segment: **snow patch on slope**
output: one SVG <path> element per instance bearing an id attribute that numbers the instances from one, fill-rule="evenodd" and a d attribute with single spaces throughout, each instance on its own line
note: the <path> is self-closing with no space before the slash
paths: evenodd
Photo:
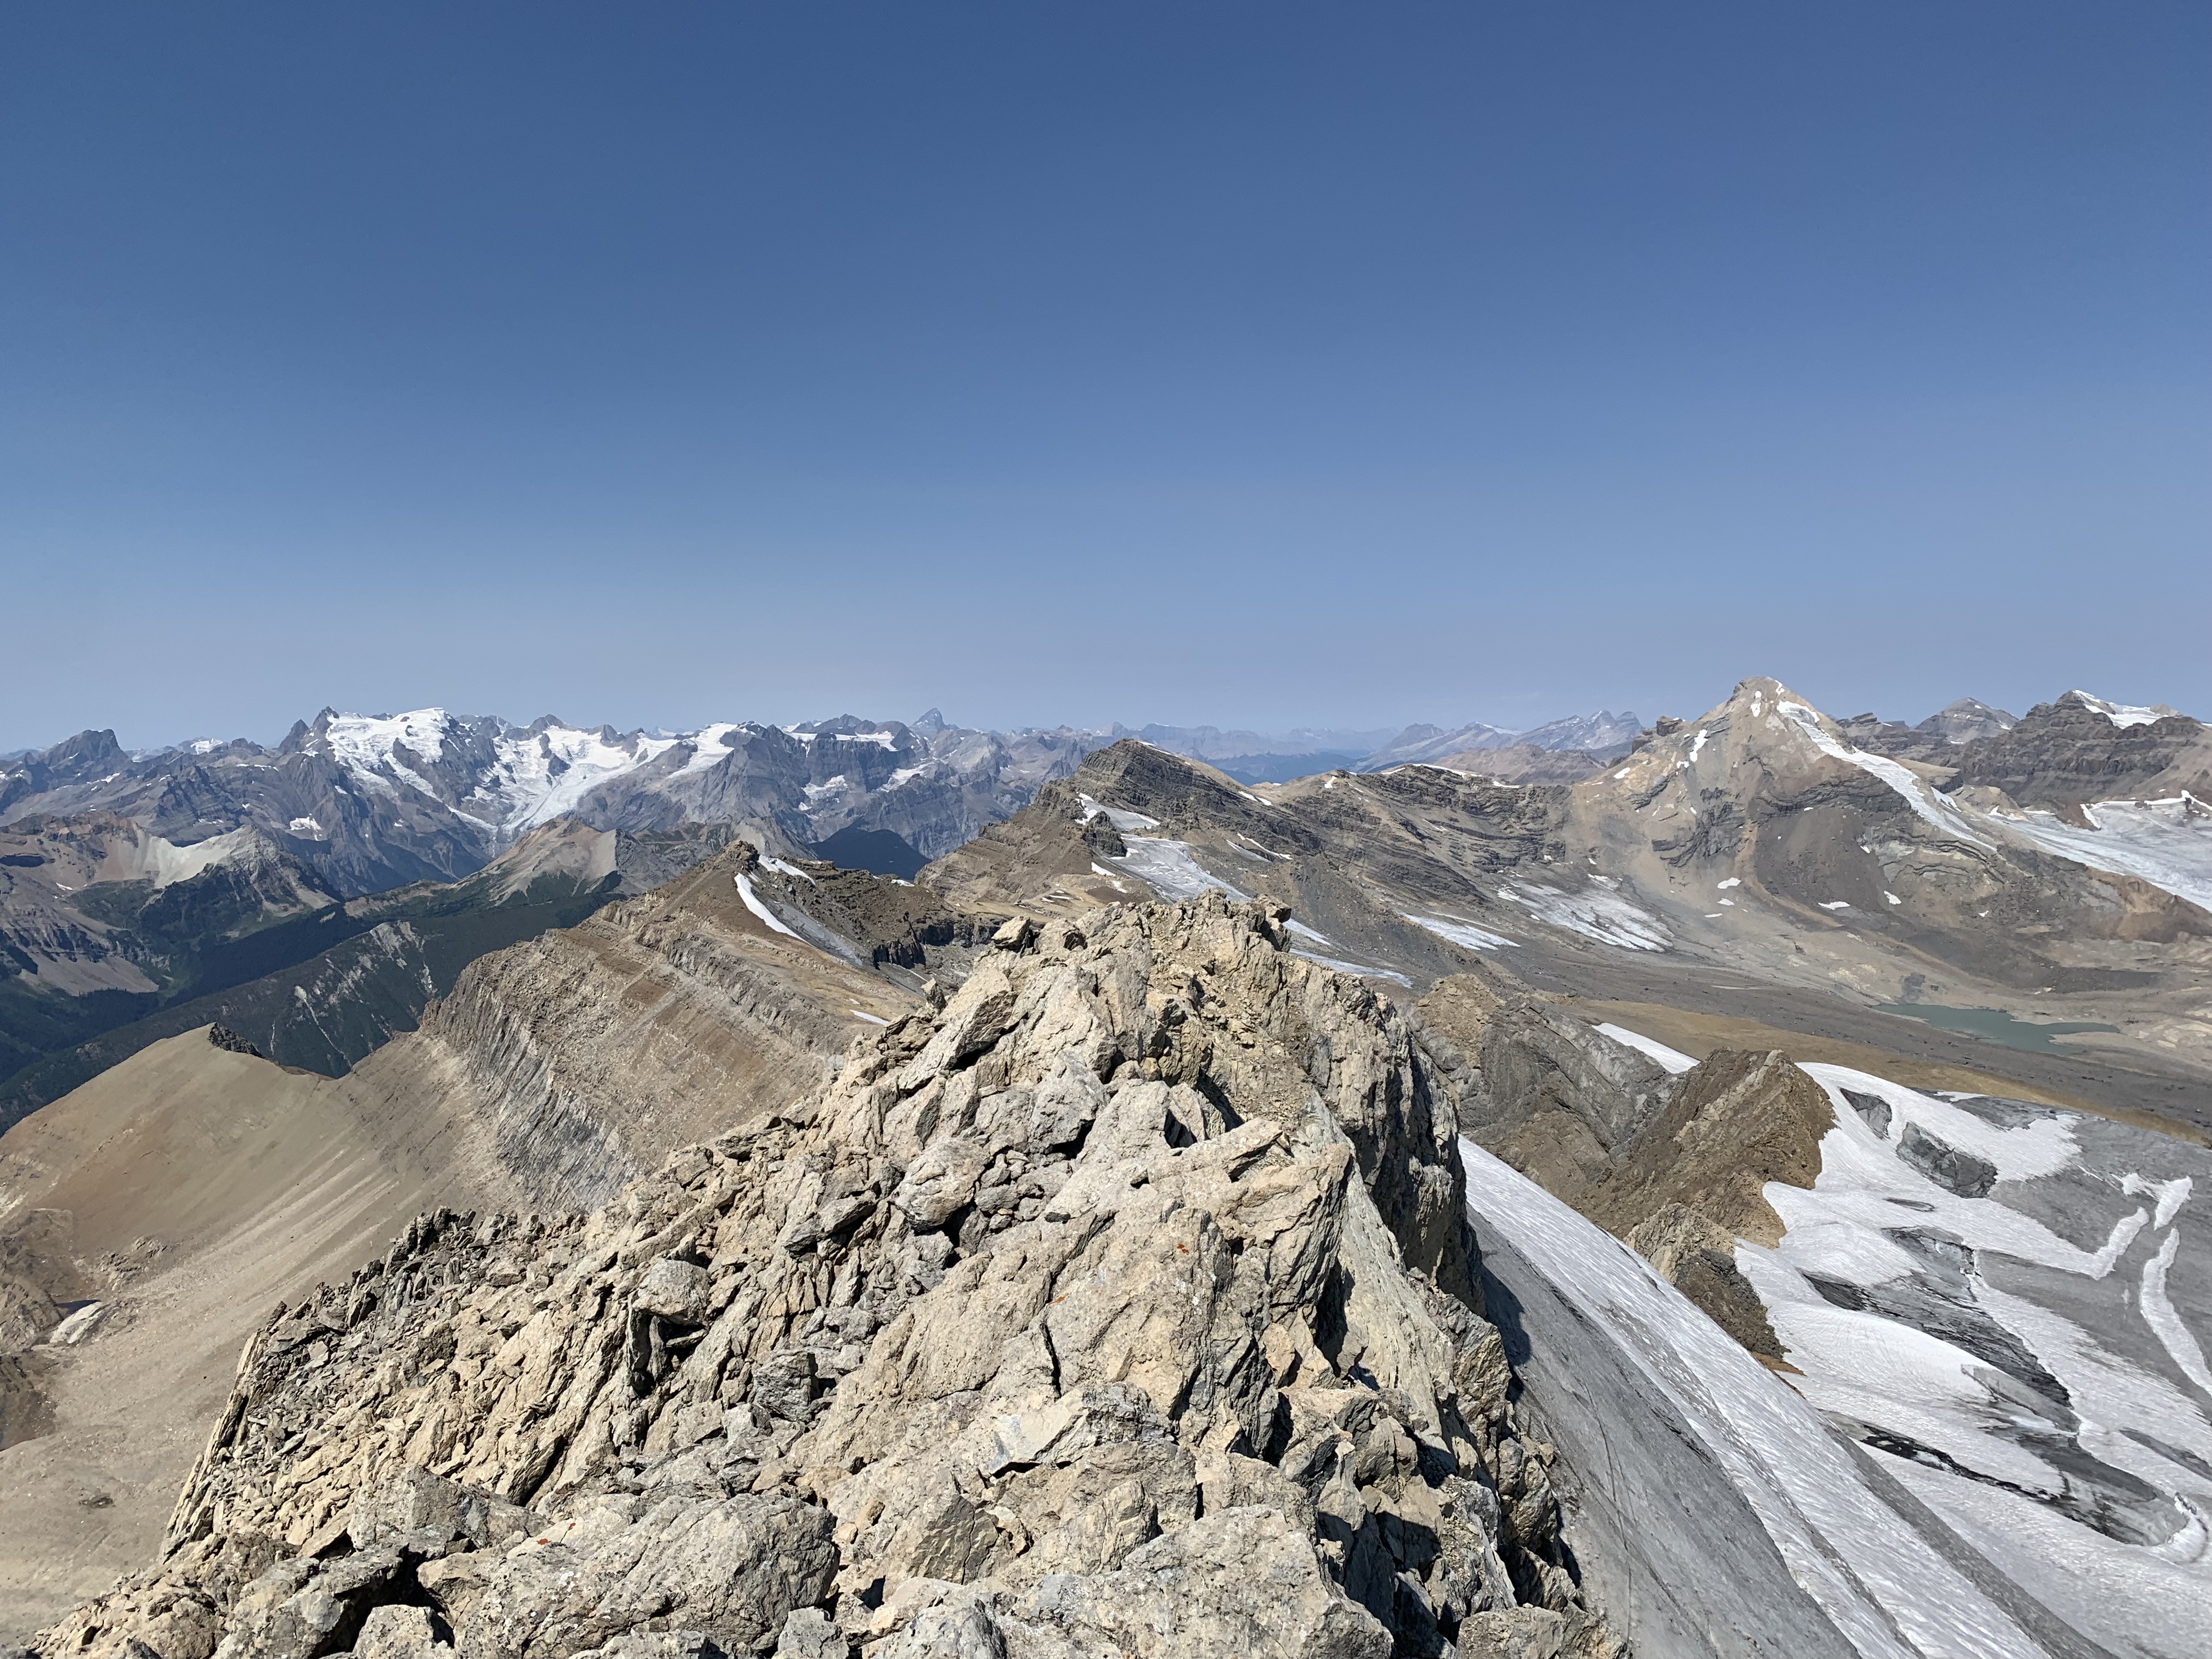
<path id="1" fill-rule="evenodd" d="M 758 896 L 747 876 L 738 872 L 733 878 L 745 907 L 772 931 L 796 939 L 801 939 L 801 935 L 781 919 Z"/>
<path id="2" fill-rule="evenodd" d="M 1088 795 L 1079 795 L 1079 799 L 1085 809 L 1084 823 L 1103 815 L 1118 830 L 1125 832 L 1146 830 L 1158 828 L 1160 821 L 1139 812 L 1108 807 Z"/>
<path id="3" fill-rule="evenodd" d="M 1593 885 L 1571 895 L 1549 884 L 1530 882 L 1509 882 L 1500 888 L 1500 896 L 1531 911 L 1538 920 L 1606 945 L 1639 951 L 1664 951 L 1672 940 L 1660 920 L 1603 885 L 1603 878 L 1593 878 Z"/>
<path id="4" fill-rule="evenodd" d="M 2096 829 L 2080 829 L 2045 811 L 2030 811 L 2023 817 L 1996 817 L 1994 821 L 2044 850 L 2105 872 L 2136 877 L 2203 908 L 2212 909 L 2212 808 L 2185 792 L 2175 798 L 2148 801 L 2107 801 L 2083 810 Z"/>
<path id="5" fill-rule="evenodd" d="M 2119 728 L 2150 724 L 2173 713 L 2172 709 L 2163 708 L 2120 705 L 2077 690 L 2064 694 L 2067 698 L 2102 715 Z"/>
<path id="6" fill-rule="evenodd" d="M 1248 895 L 1205 869 L 1195 860 L 1189 843 L 1177 840 L 1128 836 L 1124 836 L 1127 854 L 1119 861 L 1121 867 L 1146 882 L 1164 899 L 1172 902 L 1194 897 L 1209 890 L 1221 891 L 1234 901 L 1243 902 Z M 1146 818 L 1146 825 L 1156 822 Z M 1126 814 L 1133 818 L 1142 815 Z"/>
<path id="7" fill-rule="evenodd" d="M 595 787 L 648 763 L 684 739 L 635 738 L 631 745 L 608 739 L 602 732 L 555 726 L 509 745 L 502 742 L 501 789 L 508 811 L 501 830 L 510 837 L 574 810 Z"/>
<path id="8" fill-rule="evenodd" d="M 1905 799 L 1917 815 L 1948 836 L 1986 847 L 1990 842 L 1966 826 L 1962 814 L 1922 779 L 1898 761 L 1864 751 L 1832 738 L 1821 727 L 1817 712 L 1802 703 L 1783 700 L 1776 704 L 1776 712 L 1794 723 L 1822 752 L 1844 761 L 1881 780 Z"/>
<path id="9" fill-rule="evenodd" d="M 1403 919 L 1464 948 L 1484 951 L 1503 948 L 1520 948 L 1517 942 L 1463 921 L 1402 912 Z"/>
<path id="10" fill-rule="evenodd" d="M 2192 1181 L 2108 1174 L 2084 1164 L 2084 1118 L 2057 1109 L 1937 1098 L 1851 1068 L 1807 1063 L 1835 1109 L 1812 1191 L 1770 1182 L 1762 1193 L 1785 1227 L 1772 1249 L 1740 1241 L 1735 1260 L 1765 1306 L 1806 1399 L 1865 1443 L 1919 1499 L 2032 1596 L 2117 1653 L 2172 1659 L 2191 1654 L 2212 1595 L 2212 1425 L 2187 1385 L 2212 1395 L 2200 1345 L 2167 1292 Z M 1908 1129 L 1990 1164 L 1997 1179 L 1986 1197 L 1966 1197 L 1904 1159 Z M 2076 1234 L 2107 1228 L 2100 1246 L 2085 1249 L 2008 1200 L 2040 1183 Z M 2138 1296 L 2116 1269 L 2147 1230 L 2166 1235 L 2142 1265 Z M 2144 1360 L 2146 1329 L 2174 1364 L 2173 1376 Z M 2155 1199 L 2156 1212 L 2112 1203 L 2112 1189 Z M 2191 1157 L 2146 1133 L 2147 1154 L 2169 1160 Z M 2098 1124 L 2106 1158 L 2116 1132 Z"/>
<path id="11" fill-rule="evenodd" d="M 1603 1023 L 1595 1028 L 1601 1033 L 1644 1054 L 1672 1074 L 1680 1074 L 1694 1068 L 1698 1062 L 1694 1059 L 1643 1035 L 1610 1023 Z"/>

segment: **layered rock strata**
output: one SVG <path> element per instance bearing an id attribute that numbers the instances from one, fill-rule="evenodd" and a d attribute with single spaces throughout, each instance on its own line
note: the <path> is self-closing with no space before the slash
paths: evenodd
<path id="1" fill-rule="evenodd" d="M 956 996 L 855 1045 L 835 1080 L 808 1100 L 688 1149 L 590 1218 L 423 1217 L 384 1259 L 267 1323 L 247 1346 L 231 1402 L 179 1499 L 163 1560 L 39 1638 L 40 1653 L 195 1659 L 356 1654 L 920 1656 L 1266 1655 L 1618 1654 L 1562 1555 L 1547 1449 L 1519 1434 L 1503 1343 L 1477 1310 L 1455 1119 L 1414 1029 L 1355 981 L 1294 958 L 1280 913 L 1211 896 L 1181 906 L 1105 910 L 1037 928 L 1011 924 Z"/>

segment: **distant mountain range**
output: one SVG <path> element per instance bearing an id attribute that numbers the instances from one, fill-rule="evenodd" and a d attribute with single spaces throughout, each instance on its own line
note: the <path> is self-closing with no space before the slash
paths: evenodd
<path id="1" fill-rule="evenodd" d="M 726 721 L 672 735 L 421 710 L 391 716 L 325 710 L 274 745 L 204 740 L 134 755 L 110 731 L 88 731 L 0 766 L 0 1121 L 38 1106 L 152 1041 L 213 1018 L 241 1031 L 283 1062 L 337 1075 L 415 1020 L 476 957 L 580 920 L 615 897 L 641 891 L 741 837 L 770 857 L 814 858 L 904 879 L 1012 813 L 1097 749 L 1132 735 L 1126 728 L 991 732 L 949 726 L 934 708 L 910 723 L 844 717 L 790 726 Z M 1220 752 L 1271 744 L 1347 745 L 1276 757 L 1291 775 L 1358 762 L 1389 732 L 1314 732 L 1270 740 L 1249 732 L 1147 727 L 1146 742 Z"/>
<path id="2" fill-rule="evenodd" d="M 1506 750 L 1462 750 L 1451 764 L 1409 760 L 1377 769 L 1249 785 L 1215 769 L 1127 743 L 1096 753 L 1016 816 L 940 860 L 921 877 L 973 908 L 1027 908 L 1045 917 L 1153 893 L 1179 899 L 1213 888 L 1290 903 L 1301 952 L 1417 991 L 1484 957 L 1543 964 L 1547 987 L 1611 996 L 1632 979 L 1720 1012 L 1739 1000 L 1710 987 L 1746 978 L 1808 994 L 1865 1009 L 1932 1006 L 1931 1019 L 2063 1021 L 2139 1033 L 2129 1064 L 2212 1066 L 2201 1012 L 2201 953 L 2212 937 L 2212 732 L 2194 719 L 2069 692 L 2019 717 L 1954 706 L 1942 718 L 1987 733 L 1954 741 L 1929 728 L 1833 721 L 1776 681 L 1754 678 L 1695 721 L 1663 717 L 1593 775 L 1502 785 L 1468 763 Z"/>
<path id="3" fill-rule="evenodd" d="M 1689 741 L 1680 764 L 1701 778 L 1712 763 L 1688 723 L 1602 712 L 1512 733 L 1491 726 L 1297 732 L 1279 739 L 1210 727 L 990 732 L 949 726 L 933 709 L 911 724 L 844 717 L 790 727 L 725 722 L 674 736 L 424 711 L 365 717 L 325 710 L 274 746 L 204 741 L 134 757 L 107 732 L 87 732 L 0 770 L 0 1121 L 51 1098 L 149 1041 L 211 1018 L 240 1030 L 286 1062 L 336 1074 L 413 1021 L 470 961 L 651 886 L 740 838 L 770 857 L 814 858 L 911 880 L 928 860 L 966 848 L 1103 749 L 1136 735 L 1151 752 L 1211 750 L 1222 782 L 1272 788 L 1308 776 L 1297 799 L 1327 799 L 1336 812 L 1372 791 L 1433 791 L 1406 770 L 1577 793 L 1528 795 L 1508 817 L 1649 821 L 1650 845 L 1668 867 L 1764 823 L 1780 759 L 1711 783 L 1698 802 L 1613 803 L 1606 768 Z M 2073 859 L 2203 906 L 2212 895 L 2197 860 L 2199 801 L 2212 798 L 2212 750 L 2194 720 L 2070 692 L 2021 718 L 1965 698 L 1914 726 L 1863 715 L 1784 733 L 1906 769 L 1933 816 L 1969 814 L 1945 839 Z M 1401 913 L 1457 915 L 1479 935 L 1514 938 L 1531 915 L 1579 915 L 1591 937 L 1638 934 L 1627 901 L 1573 898 L 1560 873 L 1478 900 L 1419 880 L 1394 903 Z M 1984 969 L 2008 980 L 2087 984 L 2100 969 L 2045 964 L 2032 932 L 1995 932 L 1960 912 L 1942 881 L 1893 871 L 1885 889 L 1920 881 L 1928 897 L 1908 915 L 1868 912 L 1868 932 L 1904 935 L 1943 915 Z M 1337 926 L 1364 944 L 1346 957 L 1418 975 L 1438 948 L 1435 928 L 1394 921 L 1378 934 L 1361 906 Z M 1378 826 L 1333 854 L 1330 880 L 1374 862 L 1395 835 Z M 2155 900 L 2122 899 L 2124 929 L 2166 928 Z M 1654 938 L 1710 931 L 1707 916 L 1652 916 Z M 1796 899 L 1826 909 L 1866 898 L 1840 888 Z M 1315 892 L 1298 898 L 1308 921 L 1345 901 Z M 1356 794 L 1328 793 L 1336 772 L 1376 779 Z M 1750 717 L 1715 711 L 1694 731 L 1747 727 Z M 2109 931 L 2091 914 L 2064 923 L 2069 935 Z M 1484 860 L 1496 862 L 1498 820 L 1486 817 Z M 1539 888 L 1568 892 L 1547 910 L 1526 900 Z M 1802 953 L 1795 945 L 1771 965 L 1787 977 Z"/>
<path id="4" fill-rule="evenodd" d="M 180 846 L 251 826 L 316 874 L 330 892 L 348 898 L 421 879 L 451 880 L 471 873 L 532 829 L 564 816 L 602 830 L 663 830 L 690 823 L 737 823 L 769 850 L 796 854 L 845 834 L 890 833 L 924 860 L 954 847 L 1023 805 L 1042 781 L 1066 773 L 1110 735 L 1065 730 L 1006 735 L 948 726 L 933 710 L 910 725 L 844 717 L 787 727 L 729 721 L 675 735 L 572 726 L 548 715 L 526 725 L 428 708 L 390 717 L 323 712 L 269 749 L 246 740 L 199 742 L 136 756 L 123 751 L 112 732 L 86 732 L 0 771 L 0 823 L 101 811 L 129 819 Z"/>
<path id="5" fill-rule="evenodd" d="M 1220 765 L 1233 775 L 1277 780 L 1344 767 L 1364 769 L 1507 745 L 1609 757 L 1625 751 L 1638 725 L 1633 714 L 1584 715 L 1516 733 L 1486 726 L 1292 732 L 1278 737 L 1212 726 L 1031 730 L 1005 733 L 951 726 L 934 708 L 909 723 L 842 717 L 787 726 L 738 720 L 672 733 L 572 726 L 549 715 L 524 725 L 429 708 L 391 716 L 325 710 L 273 745 L 206 739 L 143 753 L 125 751 L 112 731 L 85 731 L 46 750 L 21 751 L 0 763 L 0 825 L 33 817 L 112 814 L 181 848 L 250 828 L 337 898 L 353 898 L 418 880 L 450 881 L 469 875 L 533 829 L 564 816 L 600 830 L 642 830 L 703 823 L 734 823 L 765 851 L 793 856 L 813 853 L 903 877 L 1020 808 L 1043 782 L 1071 772 L 1090 751 L 1128 737 Z"/>

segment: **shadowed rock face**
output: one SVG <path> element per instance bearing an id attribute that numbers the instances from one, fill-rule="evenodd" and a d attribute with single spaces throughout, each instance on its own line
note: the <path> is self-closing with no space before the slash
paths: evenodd
<path id="1" fill-rule="evenodd" d="M 355 1653 L 848 1655 L 1288 1654 L 1619 1653 L 1560 1554 L 1546 1449 L 1519 1438 L 1499 1336 L 1478 1314 L 1454 1112 L 1411 1028 L 1355 981 L 1297 961 L 1275 915 L 1212 896 L 1004 931 L 955 997 L 856 1046 L 833 1082 L 801 1104 L 682 1152 L 590 1218 L 425 1217 L 379 1262 L 267 1323 L 250 1343 L 229 1407 L 179 1502 L 164 1561 L 37 1638 L 39 1652 L 193 1658 Z"/>

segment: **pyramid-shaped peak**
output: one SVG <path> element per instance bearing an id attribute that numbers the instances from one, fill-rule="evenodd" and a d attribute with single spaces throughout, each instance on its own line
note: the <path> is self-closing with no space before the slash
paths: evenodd
<path id="1" fill-rule="evenodd" d="M 1835 728 L 1835 722 L 1807 700 L 1772 677 L 1755 676 L 1740 681 L 1729 698 L 1702 718 L 1707 721 L 1741 714 L 1757 720 L 1782 708 L 1802 712 L 1824 730 Z"/>

